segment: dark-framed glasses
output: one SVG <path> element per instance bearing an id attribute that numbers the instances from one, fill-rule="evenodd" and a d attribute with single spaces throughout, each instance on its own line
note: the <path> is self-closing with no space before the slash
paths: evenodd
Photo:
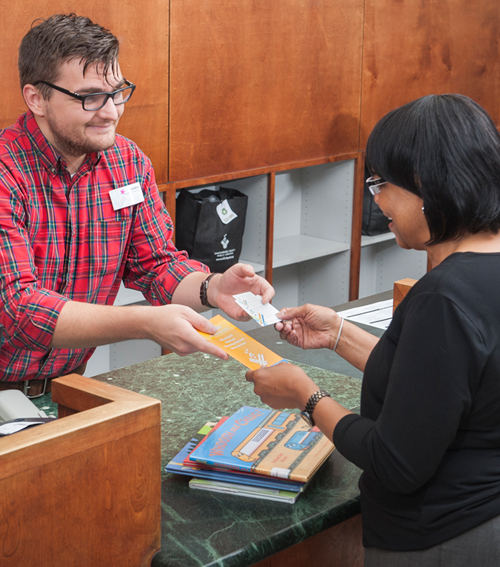
<path id="1" fill-rule="evenodd" d="M 381 186 L 388 183 L 388 182 L 383 179 L 379 177 L 372 176 L 367 179 L 366 178 L 366 183 L 372 195 L 374 196 L 380 192 L 380 190 Z"/>
<path id="2" fill-rule="evenodd" d="M 104 107 L 110 97 L 116 106 L 126 103 L 131 97 L 136 87 L 133 83 L 125 79 L 124 80 L 125 86 L 112 92 L 101 92 L 85 95 L 81 95 L 45 81 L 41 80 L 34 83 L 34 86 L 41 83 L 81 101 L 83 110 L 88 111 L 96 111 Z"/>

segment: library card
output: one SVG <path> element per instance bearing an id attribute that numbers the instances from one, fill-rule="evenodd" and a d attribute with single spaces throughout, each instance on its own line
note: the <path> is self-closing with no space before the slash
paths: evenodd
<path id="1" fill-rule="evenodd" d="M 262 296 L 253 294 L 252 292 L 247 292 L 233 296 L 237 304 L 251 316 L 259 325 L 264 326 L 274 324 L 281 321 L 276 315 L 278 311 L 271 303 L 263 304 L 262 301 Z"/>

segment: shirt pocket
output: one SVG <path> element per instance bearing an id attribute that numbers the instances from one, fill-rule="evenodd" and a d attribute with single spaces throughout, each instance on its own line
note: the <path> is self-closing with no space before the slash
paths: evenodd
<path id="1" fill-rule="evenodd" d="M 131 219 L 122 219 L 110 218 L 108 219 L 94 219 L 87 228 L 78 248 L 79 252 L 79 267 L 87 270 L 91 278 L 95 280 L 100 280 L 100 284 L 110 284 L 102 280 L 118 274 L 126 256 L 130 240 L 131 228 Z"/>

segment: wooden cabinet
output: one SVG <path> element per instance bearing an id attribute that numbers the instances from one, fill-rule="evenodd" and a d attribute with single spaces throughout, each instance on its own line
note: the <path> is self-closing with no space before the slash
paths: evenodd
<path id="1" fill-rule="evenodd" d="M 500 50 L 498 42 L 498 30 L 500 23 L 500 5 L 489 0 L 431 0 L 424 2 L 402 2 L 398 0 L 365 0 L 365 12 L 363 46 L 362 96 L 360 130 L 360 148 L 364 148 L 369 135 L 376 122 L 389 111 L 421 96 L 429 94 L 459 93 L 467 95 L 483 106 L 491 115 L 496 124 L 500 127 Z"/>
<path id="2" fill-rule="evenodd" d="M 171 1 L 170 56 L 170 133 L 169 182 L 174 182 L 299 162 L 357 151 L 358 139 L 361 82 L 363 0 L 277 0 L 270 2 L 215 0 L 201 3 L 197 0 Z"/>

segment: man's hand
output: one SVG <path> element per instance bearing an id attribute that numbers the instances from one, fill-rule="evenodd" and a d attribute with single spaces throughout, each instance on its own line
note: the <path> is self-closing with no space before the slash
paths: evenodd
<path id="1" fill-rule="evenodd" d="M 214 355 L 227 361 L 228 356 L 223 350 L 207 340 L 196 331 L 200 331 L 209 334 L 214 334 L 218 329 L 208 320 L 188 307 L 177 305 L 152 307 L 152 316 L 150 320 L 150 332 L 154 335 L 150 338 L 165 348 L 172 351 L 181 356 L 185 356 L 199 351 Z"/>
<path id="2" fill-rule="evenodd" d="M 148 339 L 177 354 L 183 356 L 199 351 L 214 355 L 227 361 L 228 356 L 224 351 L 204 338 L 198 331 L 209 334 L 215 333 L 217 328 L 204 317 L 188 307 L 180 305 L 152 306 L 133 305 L 129 306 L 106 306 L 69 301 L 62 308 L 51 343 L 51 348 L 89 348 L 126 340 L 141 339 Z"/>
<path id="3" fill-rule="evenodd" d="M 209 285 L 209 302 L 222 310 L 233 319 L 244 321 L 249 320 L 250 316 L 236 304 L 233 295 L 251 291 L 256 295 L 260 295 L 264 304 L 269 303 L 276 292 L 269 282 L 260 276 L 256 275 L 252 266 L 239 263 L 234 265 L 221 275 L 212 279 Z"/>

